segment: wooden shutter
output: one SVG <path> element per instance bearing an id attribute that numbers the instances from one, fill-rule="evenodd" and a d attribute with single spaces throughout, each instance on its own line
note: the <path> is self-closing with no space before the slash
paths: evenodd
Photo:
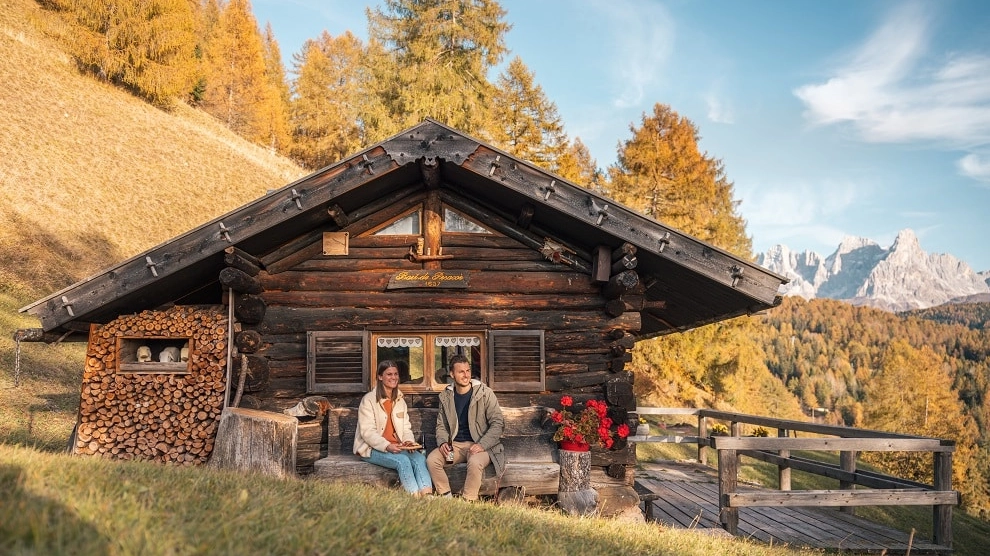
<path id="1" fill-rule="evenodd" d="M 489 386 L 496 391 L 531 391 L 536 392 L 545 391 L 544 331 L 540 330 L 514 330 L 510 331 L 490 331 L 489 368 Z"/>
<path id="2" fill-rule="evenodd" d="M 307 392 L 314 393 L 365 392 L 368 388 L 368 352 L 365 332 L 348 331 L 328 331 L 324 332 L 309 332 L 307 344 Z"/>

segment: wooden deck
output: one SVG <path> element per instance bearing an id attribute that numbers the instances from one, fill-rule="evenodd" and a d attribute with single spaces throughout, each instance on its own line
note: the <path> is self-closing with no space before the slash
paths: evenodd
<path id="1" fill-rule="evenodd" d="M 739 532 L 741 536 L 775 545 L 787 545 L 792 547 L 836 550 L 853 554 L 950 554 L 951 550 L 932 544 L 929 540 L 884 526 L 841 512 L 834 508 L 770 507 L 739 508 Z M 645 464 L 637 471 L 636 488 L 641 494 L 653 493 L 660 495 L 652 504 L 653 519 L 664 526 L 693 529 L 719 534 L 725 534 L 718 520 L 718 484 L 710 468 L 695 464 L 663 463 L 659 464 Z"/>

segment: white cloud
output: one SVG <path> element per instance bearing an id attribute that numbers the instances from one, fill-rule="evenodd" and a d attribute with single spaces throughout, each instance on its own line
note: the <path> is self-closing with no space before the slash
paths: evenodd
<path id="1" fill-rule="evenodd" d="M 827 180 L 819 183 L 804 182 L 784 185 L 761 185 L 741 194 L 740 212 L 745 219 L 756 244 L 763 245 L 781 244 L 796 245 L 810 245 L 814 248 L 837 245 L 846 234 L 843 230 L 833 225 L 838 216 L 854 205 L 861 203 L 863 195 L 871 189 L 860 184 Z"/>
<path id="2" fill-rule="evenodd" d="M 982 157 L 976 154 L 971 153 L 957 161 L 957 165 L 961 174 L 970 178 L 990 184 L 990 157 Z"/>
<path id="3" fill-rule="evenodd" d="M 621 109 L 639 106 L 643 101 L 647 90 L 660 81 L 667 61 L 672 54 L 675 37 L 675 25 L 673 19 L 665 7 L 657 3 L 644 3 L 633 0 L 615 0 L 605 1 L 593 0 L 592 5 L 600 12 L 602 24 L 607 27 L 601 31 L 607 36 L 613 51 L 612 59 L 614 64 L 615 79 L 614 88 L 619 90 L 612 102 L 615 107 Z"/>
<path id="4" fill-rule="evenodd" d="M 725 105 L 715 93 L 708 93 L 705 98 L 708 108 L 707 117 L 713 122 L 717 123 L 730 124 L 734 124 L 734 114 L 731 108 Z"/>
<path id="5" fill-rule="evenodd" d="M 928 23 L 932 18 L 927 10 L 934 5 L 915 2 L 900 6 L 880 28 L 824 83 L 808 84 L 795 89 L 794 94 L 806 104 L 805 117 L 814 124 L 825 125 L 848 122 L 856 129 L 863 140 L 870 142 L 931 142 L 945 148 L 969 150 L 990 143 L 990 56 L 976 53 L 931 54 Z"/>

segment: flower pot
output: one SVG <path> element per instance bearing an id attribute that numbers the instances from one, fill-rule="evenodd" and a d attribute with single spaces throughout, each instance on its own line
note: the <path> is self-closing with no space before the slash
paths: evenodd
<path id="1" fill-rule="evenodd" d="M 639 424 L 636 429 L 636 436 L 649 436 L 650 428 L 648 424 Z"/>
<path id="2" fill-rule="evenodd" d="M 590 450 L 590 445 L 587 443 L 581 443 L 570 440 L 560 440 L 559 445 L 561 450 L 575 451 L 582 452 L 586 452 Z"/>

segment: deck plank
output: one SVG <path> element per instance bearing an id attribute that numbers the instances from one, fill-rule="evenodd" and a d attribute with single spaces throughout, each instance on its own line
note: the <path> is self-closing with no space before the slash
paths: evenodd
<path id="1" fill-rule="evenodd" d="M 950 550 L 918 536 L 910 540 L 910 534 L 831 508 L 797 507 L 739 507 L 739 536 L 770 544 L 861 553 L 912 554 L 949 554 Z M 718 485 L 707 475 L 684 473 L 647 473 L 637 473 L 636 486 L 638 491 L 660 494 L 657 500 L 643 504 L 653 504 L 654 521 L 668 527 L 707 530 L 722 529 L 718 517 Z M 741 485 L 740 490 L 755 488 Z"/>

